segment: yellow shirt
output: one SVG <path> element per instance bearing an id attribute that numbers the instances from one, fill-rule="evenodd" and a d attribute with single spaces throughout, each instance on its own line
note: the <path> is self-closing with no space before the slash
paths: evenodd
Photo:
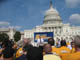
<path id="1" fill-rule="evenodd" d="M 71 53 L 74 53 L 75 52 L 75 48 L 72 48 Z"/>
<path id="2" fill-rule="evenodd" d="M 70 55 L 72 53 L 64 53 L 60 54 L 60 56 L 62 60 L 67 60 L 67 59 Z"/>
<path id="3" fill-rule="evenodd" d="M 66 53 L 71 53 L 71 50 L 65 46 L 61 46 L 63 47 L 59 48 L 59 54 Z"/>
<path id="4" fill-rule="evenodd" d="M 2 49 L 0 49 L 0 54 L 2 51 Z"/>
<path id="5" fill-rule="evenodd" d="M 72 53 L 67 60 L 69 59 L 70 60 L 80 60 L 80 52 L 75 52 L 77 53 Z"/>
<path id="6" fill-rule="evenodd" d="M 76 53 L 66 54 L 61 56 L 62 60 L 80 60 L 80 52 L 74 52 Z"/>
<path id="7" fill-rule="evenodd" d="M 59 48 L 57 48 L 54 46 L 52 46 L 52 52 L 57 54 L 58 56 L 59 52 Z"/>
<path id="8" fill-rule="evenodd" d="M 16 53 L 16 58 L 20 57 L 23 53 L 23 52 L 22 48 L 19 48 Z"/>
<path id="9" fill-rule="evenodd" d="M 67 46 L 70 45 L 69 41 L 68 43 L 67 41 Z"/>
<path id="10" fill-rule="evenodd" d="M 0 49 L 0 53 L 2 53 L 3 49 Z M 1 58 L 4 56 L 2 55 L 0 57 Z"/>
<path id="11" fill-rule="evenodd" d="M 43 55 L 45 55 L 45 52 L 43 50 Z"/>
<path id="12" fill-rule="evenodd" d="M 51 54 L 48 54 L 43 56 L 43 60 L 61 60 L 61 58 L 59 56 Z"/>

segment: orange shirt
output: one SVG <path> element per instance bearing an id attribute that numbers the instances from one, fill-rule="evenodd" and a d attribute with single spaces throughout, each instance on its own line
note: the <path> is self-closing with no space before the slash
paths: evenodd
<path id="1" fill-rule="evenodd" d="M 80 52 L 74 52 L 76 53 L 66 54 L 61 55 L 62 60 L 80 60 Z"/>
<path id="2" fill-rule="evenodd" d="M 70 45 L 69 41 L 68 43 L 67 41 L 67 46 Z"/>
<path id="3" fill-rule="evenodd" d="M 16 58 L 20 57 L 21 55 L 22 57 L 23 52 L 22 48 L 19 48 L 16 53 Z"/>
<path id="4" fill-rule="evenodd" d="M 58 56 L 59 52 L 59 48 L 57 48 L 54 46 L 52 46 L 52 52 L 57 54 Z"/>
<path id="5" fill-rule="evenodd" d="M 74 53 L 75 52 L 75 48 L 72 48 L 71 53 Z"/>
<path id="6" fill-rule="evenodd" d="M 71 60 L 80 60 L 80 52 L 74 52 L 76 53 L 72 53 L 69 57 L 68 59 Z"/>
<path id="7" fill-rule="evenodd" d="M 2 53 L 3 49 L 0 49 L 0 53 Z M 4 56 L 2 55 L 0 57 L 1 58 Z"/>
<path id="8" fill-rule="evenodd" d="M 65 46 L 63 46 L 59 48 L 59 54 L 66 53 L 71 53 L 71 50 Z"/>
<path id="9" fill-rule="evenodd" d="M 64 53 L 60 54 L 60 56 L 62 60 L 67 60 L 67 59 L 70 55 L 70 53 Z"/>

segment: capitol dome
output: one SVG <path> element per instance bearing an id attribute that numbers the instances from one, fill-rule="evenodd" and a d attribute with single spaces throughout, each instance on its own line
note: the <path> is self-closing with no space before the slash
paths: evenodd
<path id="1" fill-rule="evenodd" d="M 49 24 L 52 23 L 50 24 L 55 23 L 61 23 L 62 22 L 58 12 L 57 10 L 53 8 L 52 1 L 50 3 L 50 9 L 45 12 L 44 23 L 44 24 L 48 24 L 49 22 Z"/>

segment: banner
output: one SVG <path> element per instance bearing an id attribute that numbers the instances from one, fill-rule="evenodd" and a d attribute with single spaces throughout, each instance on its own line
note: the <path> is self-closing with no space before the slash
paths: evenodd
<path id="1" fill-rule="evenodd" d="M 49 38 L 53 38 L 53 32 L 35 32 L 34 35 L 34 42 L 40 43 L 45 42 L 47 42 Z"/>

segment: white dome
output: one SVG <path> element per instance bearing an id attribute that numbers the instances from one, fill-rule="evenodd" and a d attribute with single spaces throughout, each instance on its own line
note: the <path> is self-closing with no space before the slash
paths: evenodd
<path id="1" fill-rule="evenodd" d="M 58 12 L 57 10 L 53 8 L 52 1 L 50 4 L 50 9 L 45 12 L 44 23 L 44 24 L 48 24 L 49 22 L 49 24 L 56 23 L 61 23 L 62 22 Z"/>
<path id="2" fill-rule="evenodd" d="M 48 15 L 56 14 L 57 16 L 59 14 L 57 10 L 53 8 L 49 8 L 51 9 L 47 10 L 45 14 Z"/>

